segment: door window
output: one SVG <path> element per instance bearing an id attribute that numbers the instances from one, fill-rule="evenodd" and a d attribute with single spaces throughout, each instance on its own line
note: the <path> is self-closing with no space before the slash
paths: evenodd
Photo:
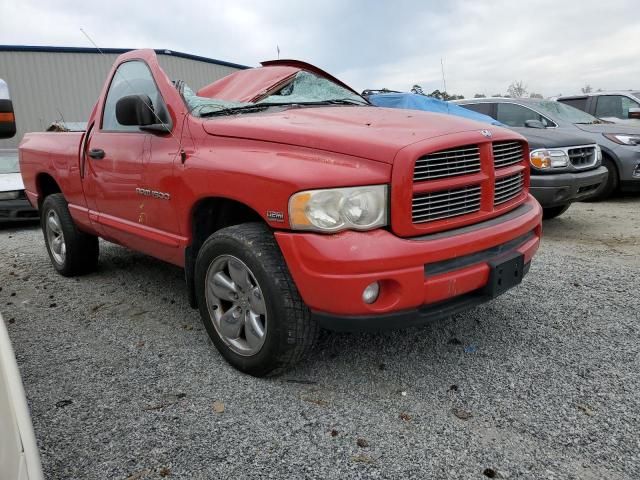
<path id="1" fill-rule="evenodd" d="M 152 105 L 157 115 L 165 110 L 164 103 L 150 71 L 146 64 L 140 61 L 130 61 L 120 65 L 115 73 L 108 91 L 103 114 L 102 129 L 109 131 L 140 131 L 137 126 L 131 126 L 121 125 L 117 120 L 115 112 L 116 104 L 121 98 L 130 95 L 142 94 L 147 95 L 151 99 Z"/>
<path id="2" fill-rule="evenodd" d="M 520 105 L 509 103 L 497 103 L 497 120 L 511 127 L 526 127 L 525 122 L 528 120 L 536 120 L 541 122 L 546 127 L 553 126 L 553 122 L 534 111 L 526 107 Z"/>
<path id="3" fill-rule="evenodd" d="M 640 108 L 640 104 L 628 97 L 620 95 L 604 95 L 598 97 L 597 100 L 595 115 L 598 117 L 613 117 L 623 119 L 628 118 L 629 110 L 631 108 Z"/>
<path id="4" fill-rule="evenodd" d="M 459 105 L 468 109 L 488 116 L 492 116 L 492 108 L 493 104 L 489 103 L 478 103 L 474 104 L 465 104 Z"/>
<path id="5" fill-rule="evenodd" d="M 563 99 L 559 100 L 560 102 L 581 110 L 586 112 L 587 110 L 587 103 L 588 97 L 581 97 L 579 98 Z"/>

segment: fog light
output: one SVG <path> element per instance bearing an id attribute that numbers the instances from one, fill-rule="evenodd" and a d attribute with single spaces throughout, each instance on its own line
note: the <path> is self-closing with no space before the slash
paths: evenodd
<path id="1" fill-rule="evenodd" d="M 633 177 L 640 177 L 640 163 L 638 164 L 637 164 L 633 173 Z"/>
<path id="2" fill-rule="evenodd" d="M 380 287 L 378 282 L 376 281 L 367 286 L 364 290 L 362 296 L 363 301 L 367 304 L 371 304 L 375 302 L 379 295 Z"/>

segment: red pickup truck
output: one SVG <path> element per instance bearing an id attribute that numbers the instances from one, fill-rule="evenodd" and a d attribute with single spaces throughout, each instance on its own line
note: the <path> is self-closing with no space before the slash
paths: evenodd
<path id="1" fill-rule="evenodd" d="M 374 107 L 343 82 L 314 66 L 298 61 L 271 61 L 258 68 L 238 71 L 195 92 L 184 82 L 167 78 L 152 50 L 138 50 L 118 57 L 83 132 L 26 134 L 20 146 L 20 162 L 28 199 L 39 208 L 46 245 L 55 270 L 64 275 L 79 275 L 96 269 L 99 252 L 98 237 L 184 267 L 191 305 L 198 308 L 211 339 L 225 358 L 236 368 L 256 376 L 279 373 L 301 358 L 313 345 L 320 327 L 338 330 L 394 328 L 417 325 L 461 311 L 500 294 L 521 281 L 539 244 L 541 233 L 541 207 L 529 194 L 528 149 L 524 138 L 511 131 L 449 116 Z"/>

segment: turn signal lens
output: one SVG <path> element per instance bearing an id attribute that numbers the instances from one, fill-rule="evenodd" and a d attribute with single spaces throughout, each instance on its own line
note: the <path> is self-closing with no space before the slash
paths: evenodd
<path id="1" fill-rule="evenodd" d="M 543 149 L 539 150 L 535 150 L 530 153 L 530 162 L 532 166 L 538 169 L 546 169 L 551 167 L 551 157 L 548 151 Z"/>

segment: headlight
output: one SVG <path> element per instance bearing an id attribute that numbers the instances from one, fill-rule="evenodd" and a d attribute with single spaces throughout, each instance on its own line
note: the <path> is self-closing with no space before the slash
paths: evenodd
<path id="1" fill-rule="evenodd" d="M 348 229 L 361 230 L 369 230 L 387 225 L 387 199 L 388 187 L 384 185 L 316 190 L 303 191 L 295 194 L 289 199 L 289 215 L 291 228 L 298 230 L 313 230 L 323 232 L 335 232 Z"/>
<path id="2" fill-rule="evenodd" d="M 533 167 L 542 170 L 552 168 L 560 168 L 567 167 L 569 163 L 568 155 L 563 150 L 556 150 L 538 149 L 530 152 L 530 162 Z"/>
<path id="3" fill-rule="evenodd" d="M 0 192 L 0 200 L 13 200 L 18 198 L 20 194 L 20 191 L 8 191 L 6 192 Z"/>
<path id="4" fill-rule="evenodd" d="M 535 150 L 530 152 L 530 162 L 532 166 L 538 169 L 546 169 L 551 167 L 551 160 L 550 155 L 548 151 L 543 149 L 538 149 L 540 150 Z"/>
<path id="5" fill-rule="evenodd" d="M 626 145 L 632 145 L 630 146 L 640 145 L 640 135 L 634 134 L 602 134 L 607 138 L 612 141 L 619 144 Z"/>

